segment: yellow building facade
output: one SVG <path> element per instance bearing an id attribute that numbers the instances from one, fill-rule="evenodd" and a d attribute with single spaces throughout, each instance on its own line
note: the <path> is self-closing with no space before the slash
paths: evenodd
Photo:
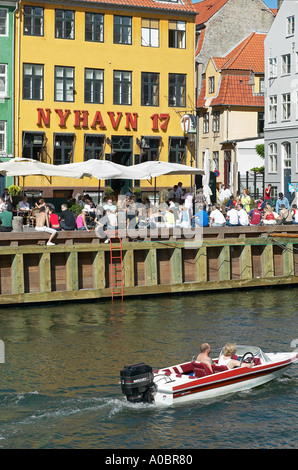
<path id="1" fill-rule="evenodd" d="M 192 4 L 187 2 L 182 6 L 175 2 L 161 2 L 134 0 L 124 3 L 120 2 L 69 2 L 31 2 L 21 1 L 16 17 L 15 52 L 15 117 L 15 156 L 35 159 L 49 163 L 60 164 L 79 162 L 93 158 L 107 159 L 125 165 L 137 164 L 147 160 L 159 160 L 190 164 L 193 157 L 192 147 L 181 126 L 181 119 L 184 114 L 194 113 L 194 58 L 195 14 Z M 44 197 L 70 197 L 79 192 L 97 193 L 99 189 L 99 181 L 94 178 L 75 179 L 65 178 L 25 177 L 25 190 L 40 190 Z M 142 191 L 150 193 L 153 189 L 153 181 L 114 180 L 105 182 L 100 180 L 100 188 L 103 192 L 106 186 L 112 186 L 115 195 L 140 186 Z M 171 187 L 180 180 L 186 187 L 190 185 L 191 177 L 158 177 L 157 189 Z"/>

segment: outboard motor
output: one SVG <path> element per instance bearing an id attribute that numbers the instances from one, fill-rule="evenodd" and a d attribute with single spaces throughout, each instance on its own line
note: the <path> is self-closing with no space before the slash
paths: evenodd
<path id="1" fill-rule="evenodd" d="M 134 403 L 153 403 L 153 391 L 155 387 L 153 380 L 154 376 L 152 368 L 144 363 L 140 363 L 134 365 L 126 366 L 120 371 L 121 383 L 121 388 L 124 395 L 126 395 L 128 401 Z"/>

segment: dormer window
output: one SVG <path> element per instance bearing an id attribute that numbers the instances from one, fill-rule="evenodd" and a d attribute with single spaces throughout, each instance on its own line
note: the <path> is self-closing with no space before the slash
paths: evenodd
<path id="1" fill-rule="evenodd" d="M 211 77 L 209 77 L 209 94 L 211 94 L 215 92 L 215 77 L 213 76 Z"/>

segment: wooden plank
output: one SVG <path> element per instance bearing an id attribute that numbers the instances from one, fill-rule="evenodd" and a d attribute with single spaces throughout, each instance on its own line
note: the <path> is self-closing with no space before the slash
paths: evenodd
<path id="1" fill-rule="evenodd" d="M 173 284 L 177 284 L 182 283 L 182 249 L 180 248 L 176 248 L 172 251 L 171 260 L 171 270 L 172 276 L 171 280 Z"/>
<path id="2" fill-rule="evenodd" d="M 103 251 L 97 251 L 93 256 L 93 280 L 94 278 L 93 284 L 95 289 L 103 289 L 106 287 L 105 272 L 105 252 Z"/>
<path id="3" fill-rule="evenodd" d="M 241 258 L 241 279 L 245 280 L 246 279 L 250 279 L 253 277 L 252 262 L 252 258 L 251 247 L 250 245 L 246 245 L 242 247 Z"/>
<path id="4" fill-rule="evenodd" d="M 70 291 L 75 291 L 79 289 L 78 272 L 78 252 L 74 251 L 67 254 L 66 267 L 66 289 Z"/>
<path id="5" fill-rule="evenodd" d="M 219 257 L 220 255 L 219 263 L 220 261 L 219 267 L 219 271 L 220 281 L 225 281 L 230 280 L 231 274 L 231 269 L 230 262 L 231 264 L 230 257 L 230 246 L 226 246 L 221 248 Z"/>
<path id="6" fill-rule="evenodd" d="M 134 286 L 134 253 L 132 249 L 129 249 L 124 252 L 123 261 L 124 286 L 126 287 L 130 287 Z"/>
<path id="7" fill-rule="evenodd" d="M 197 270 L 196 277 L 198 282 L 206 282 L 207 280 L 207 248 L 206 246 L 202 246 L 198 249 L 196 257 L 196 266 Z"/>
<path id="8" fill-rule="evenodd" d="M 25 292 L 24 279 L 24 272 L 23 255 L 24 254 L 20 253 L 15 255 L 13 258 L 12 265 L 12 290 L 13 294 L 22 294 Z"/>
<path id="9" fill-rule="evenodd" d="M 153 285 L 157 285 L 157 250 L 153 248 L 154 249 L 150 249 L 147 251 L 146 262 L 146 285 L 150 286 Z"/>
<path id="10" fill-rule="evenodd" d="M 284 276 L 291 276 L 295 274 L 294 263 L 294 257 L 293 246 L 288 244 L 286 245 L 286 249 L 283 253 L 283 260 Z"/>
<path id="11" fill-rule="evenodd" d="M 51 257 L 50 252 L 45 252 L 41 254 L 40 255 L 39 269 L 40 275 L 40 292 L 51 292 L 52 288 L 51 279 Z"/>
<path id="12" fill-rule="evenodd" d="M 273 250 L 273 246 L 271 245 L 266 245 L 263 250 L 263 277 L 273 277 L 274 275 L 274 269 Z"/>

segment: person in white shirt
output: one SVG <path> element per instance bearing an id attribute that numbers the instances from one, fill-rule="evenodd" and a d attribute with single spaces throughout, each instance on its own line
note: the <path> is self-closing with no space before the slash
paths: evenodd
<path id="1" fill-rule="evenodd" d="M 25 196 L 21 202 L 20 200 L 19 207 L 19 211 L 26 212 L 26 211 L 30 211 L 30 205 L 29 205 L 27 196 Z"/>
<path id="2" fill-rule="evenodd" d="M 233 206 L 227 213 L 227 220 L 226 224 L 229 226 L 238 226 L 239 224 L 238 212 Z"/>
<path id="3" fill-rule="evenodd" d="M 226 221 L 223 215 L 219 210 L 217 205 L 215 203 L 212 207 L 212 211 L 210 214 L 210 220 L 209 225 L 210 227 L 213 226 L 221 227 L 225 225 Z"/>
<path id="4" fill-rule="evenodd" d="M 244 226 L 248 226 L 250 225 L 249 220 L 248 214 L 244 209 L 242 204 L 238 204 L 237 209 L 238 209 L 239 225 Z"/>

